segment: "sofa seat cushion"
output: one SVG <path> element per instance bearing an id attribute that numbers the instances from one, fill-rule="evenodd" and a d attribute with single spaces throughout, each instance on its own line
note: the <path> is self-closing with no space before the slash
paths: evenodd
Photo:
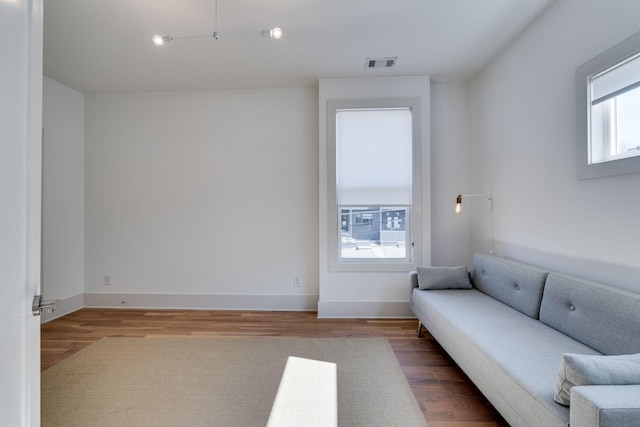
<path id="1" fill-rule="evenodd" d="M 433 336 L 512 425 L 566 426 L 569 420 L 569 409 L 554 402 L 554 391 L 558 367 L 564 353 L 599 354 L 598 352 L 491 297 L 476 290 L 452 290 L 424 291 L 414 288 L 412 298 L 412 309 Z"/>

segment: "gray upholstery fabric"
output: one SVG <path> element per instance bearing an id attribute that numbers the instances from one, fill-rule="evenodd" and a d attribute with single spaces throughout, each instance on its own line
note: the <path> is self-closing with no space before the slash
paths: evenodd
<path id="1" fill-rule="evenodd" d="M 554 402 L 554 386 L 562 354 L 569 353 L 591 355 L 640 353 L 640 296 L 593 283 L 556 274 L 548 274 L 536 267 L 487 255 L 475 254 L 472 272 L 472 283 L 478 289 L 468 290 L 451 289 L 428 291 L 418 289 L 417 272 L 410 273 L 411 308 L 421 322 L 511 425 L 536 427 L 567 426 L 571 417 L 571 427 L 588 427 L 640 426 L 640 386 L 576 386 L 571 389 L 571 409 Z"/>
<path id="2" fill-rule="evenodd" d="M 640 408 L 638 404 L 640 400 L 640 385 L 619 385 L 615 386 L 586 386 L 574 387 L 571 392 L 571 404 L 570 411 L 571 425 L 577 427 L 586 426 L 609 427 L 638 427 L 640 423 Z"/>
<path id="3" fill-rule="evenodd" d="M 602 285 L 568 276 L 552 273 L 547 278 L 540 311 L 540 320 L 546 324 L 605 354 L 625 354 L 640 353 L 640 296 Z"/>
<path id="4" fill-rule="evenodd" d="M 485 254 L 475 254 L 471 274 L 472 282 L 474 287 L 484 293 L 535 319 L 539 317 L 540 304 L 542 297 L 547 272 L 534 266 Z"/>
<path id="5" fill-rule="evenodd" d="M 411 271 L 407 274 L 409 274 L 410 295 L 411 296 L 413 289 L 414 288 L 418 287 L 418 279 L 417 272 L 415 271 Z"/>
<path id="6" fill-rule="evenodd" d="M 596 351 L 494 299 L 476 290 L 455 290 L 425 291 L 414 288 L 412 300 L 412 309 L 429 331 L 472 380 L 511 425 L 536 427 L 557 426 L 566 426 L 569 420 L 569 409 L 554 402 L 554 387 L 559 363 L 563 353 L 569 352 L 589 354 L 598 354 Z"/>
<path id="7" fill-rule="evenodd" d="M 459 266 L 457 267 L 417 267 L 416 269 L 418 276 L 418 285 L 420 289 L 434 290 L 449 289 L 471 289 L 472 287 L 469 277 L 468 271 L 466 266 Z"/>
<path id="8" fill-rule="evenodd" d="M 570 402 L 570 391 L 574 386 L 587 385 L 640 385 L 640 354 L 609 356 L 574 354 L 564 354 L 561 361 L 556 384 L 556 392 L 554 398 L 558 403 L 569 406 Z"/>

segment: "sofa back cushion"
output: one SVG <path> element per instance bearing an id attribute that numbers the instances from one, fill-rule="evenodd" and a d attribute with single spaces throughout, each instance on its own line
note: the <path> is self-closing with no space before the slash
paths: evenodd
<path id="1" fill-rule="evenodd" d="M 640 353 L 640 295 L 569 276 L 553 273 L 547 277 L 540 313 L 540 321 L 596 350 L 601 353 L 608 355 Z"/>
<path id="2" fill-rule="evenodd" d="M 471 275 L 472 282 L 474 287 L 484 293 L 535 319 L 538 319 L 545 280 L 548 273 L 542 269 L 526 264 L 490 255 L 477 253 L 474 257 Z"/>

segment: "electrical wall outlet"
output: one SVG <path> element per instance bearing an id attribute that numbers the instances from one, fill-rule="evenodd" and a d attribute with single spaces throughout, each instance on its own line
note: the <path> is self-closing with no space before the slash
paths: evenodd
<path id="1" fill-rule="evenodd" d="M 108 286 L 112 285 L 111 284 L 111 276 L 107 274 L 106 273 L 103 277 L 103 285 Z"/>
<path id="2" fill-rule="evenodd" d="M 296 287 L 301 287 L 300 280 L 299 276 L 293 276 L 293 286 Z"/>

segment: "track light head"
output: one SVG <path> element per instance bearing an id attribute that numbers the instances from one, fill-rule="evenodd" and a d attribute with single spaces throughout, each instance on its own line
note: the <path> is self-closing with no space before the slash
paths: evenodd
<path id="1" fill-rule="evenodd" d="M 166 43 L 170 43 L 173 42 L 173 37 L 169 36 L 153 35 L 152 40 L 153 44 L 157 46 L 162 46 Z"/>
<path id="2" fill-rule="evenodd" d="M 269 37 L 275 39 L 281 39 L 283 35 L 283 30 L 279 27 L 275 27 L 269 30 L 262 30 L 260 34 L 264 37 Z"/>
<path id="3" fill-rule="evenodd" d="M 283 34 L 283 32 L 281 28 L 280 27 L 276 27 L 270 30 L 270 34 L 271 38 L 278 39 L 282 38 Z"/>

